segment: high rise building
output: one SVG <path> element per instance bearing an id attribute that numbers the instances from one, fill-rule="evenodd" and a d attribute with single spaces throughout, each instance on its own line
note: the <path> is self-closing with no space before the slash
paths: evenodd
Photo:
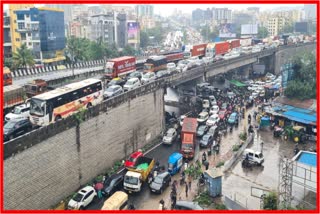
<path id="1" fill-rule="evenodd" d="M 72 19 L 72 9 L 73 5 L 69 4 L 49 4 L 44 6 L 48 8 L 53 8 L 60 9 L 64 11 L 64 20 L 65 24 L 68 24 Z"/>
<path id="2" fill-rule="evenodd" d="M 153 17 L 154 15 L 154 6 L 152 5 L 136 5 L 135 8 L 135 12 L 138 18 L 139 17 L 144 16 Z"/>
<path id="3" fill-rule="evenodd" d="M 197 9 L 192 11 L 192 23 L 195 24 L 200 24 L 204 23 L 208 21 L 210 22 L 213 21 L 218 24 L 225 23 L 230 23 L 231 21 L 231 10 L 230 10 L 227 8 L 215 8 L 203 10 L 198 8 Z"/>
<path id="4" fill-rule="evenodd" d="M 226 8 L 212 8 L 213 15 L 213 19 L 218 23 L 230 23 L 232 19 L 232 13 L 230 9 Z"/>
<path id="5" fill-rule="evenodd" d="M 275 17 L 270 19 L 269 18 L 267 28 L 270 36 L 274 36 L 279 35 L 279 34 L 282 29 L 287 23 L 286 19 L 281 17 Z"/>
<path id="6" fill-rule="evenodd" d="M 304 9 L 305 19 L 311 21 L 315 22 L 317 17 L 315 16 L 317 15 L 316 10 L 316 5 L 309 4 L 305 4 L 304 7 Z"/>
<path id="7" fill-rule="evenodd" d="M 12 49 L 15 50 L 19 47 L 24 43 L 31 50 L 37 65 L 38 64 L 56 64 L 65 59 L 63 51 L 65 47 L 64 17 L 64 13 L 62 10 L 50 8 L 33 8 L 16 9 L 12 12 L 16 15 L 16 20 L 15 18 L 16 25 L 13 31 L 17 33 L 15 40 L 11 39 L 12 43 Z"/>

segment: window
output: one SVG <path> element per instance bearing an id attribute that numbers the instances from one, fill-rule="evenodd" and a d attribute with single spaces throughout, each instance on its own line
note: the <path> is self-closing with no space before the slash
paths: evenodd
<path id="1" fill-rule="evenodd" d="M 16 41 L 19 42 L 21 40 L 18 38 L 16 38 Z"/>
<path id="2" fill-rule="evenodd" d="M 20 29 L 20 30 L 25 28 L 25 24 L 23 23 L 18 23 L 18 29 Z"/>
<path id="3" fill-rule="evenodd" d="M 119 208 L 119 210 L 121 210 L 125 209 L 128 203 L 128 201 L 125 201 Z"/>

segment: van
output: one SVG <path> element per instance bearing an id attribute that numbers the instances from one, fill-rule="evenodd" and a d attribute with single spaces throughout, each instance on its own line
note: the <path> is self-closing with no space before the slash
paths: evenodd
<path id="1" fill-rule="evenodd" d="M 122 191 L 118 191 L 116 192 L 104 202 L 103 207 L 100 209 L 103 210 L 126 210 L 128 207 L 128 194 Z"/>
<path id="2" fill-rule="evenodd" d="M 245 149 L 243 155 L 243 159 L 244 157 L 245 159 L 247 154 L 248 156 L 249 161 L 251 161 L 258 164 L 258 165 L 262 165 L 264 161 L 264 157 L 262 153 L 258 151 L 255 151 L 251 149 Z"/>

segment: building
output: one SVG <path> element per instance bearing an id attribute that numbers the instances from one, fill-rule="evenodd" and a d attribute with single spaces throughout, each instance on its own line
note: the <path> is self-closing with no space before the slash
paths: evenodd
<path id="1" fill-rule="evenodd" d="M 260 10 L 260 8 L 258 7 L 249 7 L 246 9 L 250 12 L 257 14 L 259 14 Z"/>
<path id="2" fill-rule="evenodd" d="M 21 46 L 22 42 L 27 45 L 28 49 L 32 50 L 32 53 L 37 64 L 58 64 L 65 59 L 63 51 L 65 47 L 64 11 L 63 10 L 50 8 L 36 8 L 32 7 L 32 8 L 19 9 L 15 9 L 14 12 L 16 15 L 16 25 L 14 30 L 18 35 L 15 41 L 12 46 L 13 50 Z M 12 36 L 12 41 L 14 41 Z"/>
<path id="3" fill-rule="evenodd" d="M 267 28 L 270 36 L 274 36 L 279 35 L 279 34 L 281 30 L 287 23 L 286 19 L 284 18 L 278 17 L 274 17 L 276 18 L 272 18 L 268 20 Z"/>
<path id="4" fill-rule="evenodd" d="M 212 14 L 213 20 L 215 20 L 217 24 L 219 24 L 230 23 L 232 19 L 232 11 L 230 9 L 226 8 L 212 8 L 212 10 L 213 16 Z"/>
<path id="5" fill-rule="evenodd" d="M 135 8 L 135 12 L 138 18 L 139 17 L 145 16 L 152 17 L 154 16 L 154 6 L 152 5 L 136 5 Z"/>
<path id="6" fill-rule="evenodd" d="M 211 23 L 214 22 L 214 23 L 220 25 L 218 24 L 230 23 L 232 19 L 231 14 L 232 14 L 230 9 L 226 8 L 213 8 L 204 10 L 197 8 L 197 9 L 192 11 L 192 23 L 195 24 Z"/>
<path id="7" fill-rule="evenodd" d="M 70 21 L 68 26 L 69 28 L 69 36 L 73 36 L 77 38 L 85 38 L 89 39 L 90 38 L 91 30 L 90 25 L 90 21 L 87 19 L 77 19 L 79 20 Z"/>
<path id="8" fill-rule="evenodd" d="M 305 4 L 304 7 L 305 19 L 311 21 L 316 22 L 316 17 L 317 19 L 316 14 L 317 16 L 316 11 L 316 5 L 309 4 Z"/>
<path id="9" fill-rule="evenodd" d="M 232 23 L 234 23 L 238 26 L 245 24 L 255 24 L 256 22 L 256 20 L 253 15 L 246 13 L 233 13 L 232 16 L 233 17 L 232 20 L 233 20 Z"/>
<path id="10" fill-rule="evenodd" d="M 203 22 L 204 20 L 204 11 L 201 9 L 197 8 L 197 9 L 192 11 L 192 23 L 197 24 L 200 22 Z"/>
<path id="11" fill-rule="evenodd" d="M 64 11 L 64 20 L 65 24 L 68 24 L 72 19 L 72 9 L 73 5 L 69 4 L 49 4 L 44 6 L 48 8 L 53 8 L 60 9 Z"/>
<path id="12" fill-rule="evenodd" d="M 286 19 L 288 23 L 292 23 L 301 21 L 302 19 L 302 11 L 298 10 L 289 10 L 287 11 L 280 11 L 273 13 L 273 16 L 277 17 L 284 18 Z"/>
<path id="13" fill-rule="evenodd" d="M 106 14 L 94 15 L 90 17 L 90 30 L 91 28 L 90 36 L 90 40 L 94 41 L 98 41 L 100 38 L 104 42 L 108 44 L 115 44 L 120 48 L 124 48 L 127 44 L 127 27 L 126 14 L 122 13 L 117 14 L 116 12 L 109 12 Z"/>

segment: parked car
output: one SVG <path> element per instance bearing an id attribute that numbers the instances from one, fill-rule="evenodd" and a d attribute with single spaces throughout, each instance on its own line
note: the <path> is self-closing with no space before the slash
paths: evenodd
<path id="1" fill-rule="evenodd" d="M 145 84 L 155 80 L 156 78 L 156 77 L 155 73 L 151 72 L 148 72 L 144 74 L 141 79 L 141 84 Z"/>
<path id="2" fill-rule="evenodd" d="M 161 70 L 157 72 L 156 71 L 156 76 L 157 80 L 159 78 L 165 77 L 170 75 L 169 74 L 167 70 Z"/>
<path id="3" fill-rule="evenodd" d="M 175 73 L 176 69 L 177 71 L 175 63 L 168 63 L 167 66 L 167 70 L 169 74 L 174 73 Z"/>
<path id="4" fill-rule="evenodd" d="M 214 114 L 210 116 L 206 123 L 207 126 L 212 126 L 216 124 L 219 120 L 219 116 L 216 114 Z"/>
<path id="5" fill-rule="evenodd" d="M 198 117 L 197 119 L 198 123 L 203 123 L 207 121 L 209 117 L 209 116 L 208 112 L 201 112 L 198 116 Z"/>
<path id="6" fill-rule="evenodd" d="M 29 119 L 23 119 L 19 120 L 13 120 L 6 122 L 6 124 L 4 126 L 4 141 L 12 140 L 12 139 L 22 135 L 32 130 L 32 125 Z"/>
<path id="7" fill-rule="evenodd" d="M 177 201 L 175 205 L 174 210 L 204 210 L 203 208 L 198 205 L 198 203 L 190 201 Z"/>
<path id="8" fill-rule="evenodd" d="M 121 86 L 119 85 L 113 85 L 111 86 L 105 90 L 103 96 L 104 96 L 104 100 L 105 99 L 115 96 L 122 94 L 124 92 Z"/>
<path id="9" fill-rule="evenodd" d="M 124 91 L 127 91 L 135 89 L 141 86 L 140 80 L 137 78 L 132 78 L 128 80 L 123 87 Z"/>
<path id="10" fill-rule="evenodd" d="M 202 101 L 202 107 L 205 109 L 209 109 L 210 108 L 210 104 L 209 100 L 206 99 Z"/>
<path id="11" fill-rule="evenodd" d="M 213 63 L 213 58 L 211 57 L 203 57 L 202 59 L 206 65 L 208 65 L 212 63 Z"/>
<path id="12" fill-rule="evenodd" d="M 215 97 L 211 95 L 210 97 L 209 95 L 209 101 L 211 105 L 212 106 L 217 105 L 217 102 Z M 213 86 L 212 92 L 216 91 L 215 90 L 215 89 Z"/>
<path id="13" fill-rule="evenodd" d="M 209 134 L 205 134 L 200 141 L 200 147 L 204 147 L 209 148 L 213 142 L 213 135 Z"/>
<path id="14" fill-rule="evenodd" d="M 224 103 L 222 104 L 220 109 L 222 110 L 226 110 L 227 108 L 227 103 Z"/>
<path id="15" fill-rule="evenodd" d="M 135 71 L 131 73 L 127 76 L 126 80 L 127 78 L 127 80 L 133 78 L 139 78 L 137 79 L 141 80 L 142 76 L 143 73 L 139 71 Z"/>
<path id="16" fill-rule="evenodd" d="M 137 152 L 132 153 L 129 157 L 125 162 L 124 166 L 127 167 L 133 167 L 135 164 L 138 158 L 144 156 L 144 155 L 141 151 L 137 151 Z"/>
<path id="17" fill-rule="evenodd" d="M 197 132 L 197 136 L 200 137 L 201 137 L 208 131 L 209 127 L 205 125 L 200 125 L 199 127 L 198 125 Z"/>
<path id="18" fill-rule="evenodd" d="M 218 128 L 217 130 L 218 126 L 217 125 L 213 125 L 215 126 L 210 127 L 209 131 L 206 133 L 213 136 L 214 138 L 215 136 L 218 132 Z"/>
<path id="19" fill-rule="evenodd" d="M 211 116 L 213 114 L 218 114 L 219 110 L 219 106 L 217 105 L 215 105 L 210 108 L 210 112 Z"/>
<path id="20" fill-rule="evenodd" d="M 151 192 L 160 193 L 161 195 L 165 188 L 167 188 L 170 184 L 171 180 L 171 176 L 169 172 L 164 172 L 160 174 L 159 174 L 155 177 L 150 185 L 150 188 Z"/>
<path id="21" fill-rule="evenodd" d="M 88 206 L 93 200 L 96 196 L 97 194 L 95 190 L 92 186 L 87 186 L 78 191 L 78 193 L 69 201 L 68 205 L 68 209 L 71 210 L 81 210 Z"/>
<path id="22" fill-rule="evenodd" d="M 5 121 L 11 121 L 15 120 L 28 119 L 30 115 L 29 113 L 30 111 L 30 104 L 28 103 L 29 104 L 24 104 L 17 106 L 15 106 L 11 113 L 6 114 L 5 117 Z"/>
<path id="23" fill-rule="evenodd" d="M 176 129 L 172 128 L 169 128 L 166 133 L 163 137 L 162 141 L 164 145 L 165 144 L 172 144 L 176 139 L 178 134 L 177 133 Z"/>
<path id="24" fill-rule="evenodd" d="M 234 112 L 229 116 L 228 121 L 229 124 L 234 124 L 238 123 L 238 118 L 239 120 L 238 115 L 236 112 Z"/>
<path id="25" fill-rule="evenodd" d="M 115 174 L 111 176 L 107 179 L 104 182 L 104 187 L 102 193 L 104 195 L 108 197 L 109 197 L 116 191 L 121 189 L 123 185 L 124 175 L 120 173 L 119 174 Z"/>
<path id="26" fill-rule="evenodd" d="M 127 82 L 125 80 L 118 77 L 113 79 L 107 84 L 107 87 L 113 86 L 114 85 L 118 85 L 122 86 Z"/>

